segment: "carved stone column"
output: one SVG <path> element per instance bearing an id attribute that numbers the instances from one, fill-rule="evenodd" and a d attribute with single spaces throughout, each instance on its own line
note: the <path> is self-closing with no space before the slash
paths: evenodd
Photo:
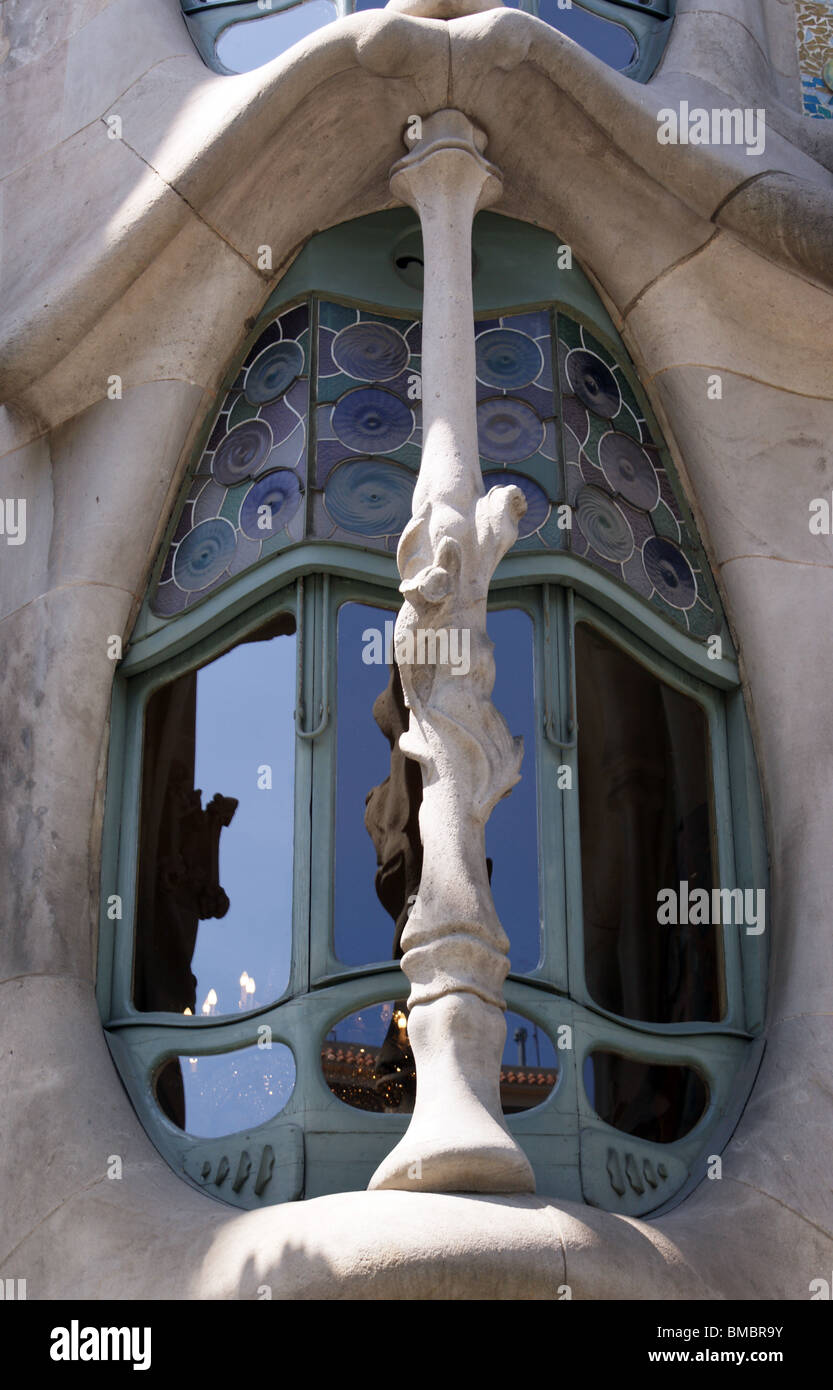
<path id="1" fill-rule="evenodd" d="M 402 535 L 397 556 L 405 601 L 396 624 L 395 649 L 410 720 L 399 747 L 421 764 L 424 790 L 419 820 L 424 853 L 420 890 L 402 937 L 403 969 L 411 984 L 409 1034 L 417 1066 L 417 1098 L 409 1130 L 374 1175 L 369 1187 L 442 1191 L 533 1192 L 532 1167 L 504 1124 L 500 1103 L 499 1072 L 505 1033 L 503 983 L 508 970 L 508 941 L 494 908 L 486 867 L 484 826 L 495 804 L 518 782 L 523 740 L 513 738 L 490 698 L 495 676 L 493 646 L 486 632 L 487 591 L 495 567 L 514 541 L 527 503 L 517 486 L 494 487 L 485 496 L 478 456 L 471 264 L 471 224 L 475 212 L 500 194 L 501 174 L 482 157 L 486 138 L 461 112 L 446 109 L 424 120 L 421 138 L 391 172 L 394 196 L 416 208 L 422 224 L 425 265 L 423 332 L 423 449 L 411 520 Z M 418 633 L 437 634 L 435 660 L 425 661 Z M 469 672 L 447 657 L 470 641 Z"/>

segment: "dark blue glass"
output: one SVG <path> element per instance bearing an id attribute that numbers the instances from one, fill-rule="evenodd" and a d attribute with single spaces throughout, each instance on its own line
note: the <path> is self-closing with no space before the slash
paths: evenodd
<path id="1" fill-rule="evenodd" d="M 391 746 L 373 716 L 373 704 L 389 683 L 395 611 L 349 602 L 339 610 L 337 708 L 338 714 L 334 935 L 336 955 L 346 964 L 359 965 L 392 958 L 396 922 L 377 897 L 374 881 L 377 869 L 377 855 L 364 819 L 367 795 L 391 773 Z M 514 609 L 489 613 L 488 632 L 494 642 L 497 673 L 493 701 L 506 719 L 513 735 L 523 735 L 525 748 L 521 782 L 495 808 L 486 827 L 486 854 L 493 861 L 492 886 L 496 908 L 510 940 L 511 969 L 518 974 L 535 969 L 540 953 L 533 635 L 533 622 L 527 613 Z"/>
<path id="2" fill-rule="evenodd" d="M 636 56 L 638 46 L 633 36 L 627 28 L 581 8 L 575 1 L 570 8 L 561 8 L 556 0 L 538 0 L 538 17 L 570 38 L 613 68 L 619 70 L 626 69 Z M 520 8 L 516 0 L 505 0 L 509 7 Z"/>

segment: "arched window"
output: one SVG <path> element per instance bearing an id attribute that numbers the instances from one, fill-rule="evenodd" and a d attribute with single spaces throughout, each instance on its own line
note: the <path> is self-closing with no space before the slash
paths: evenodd
<path id="1" fill-rule="evenodd" d="M 407 717 L 392 654 L 392 623 L 400 603 L 395 557 L 420 462 L 422 244 L 414 213 L 398 208 L 314 236 L 280 283 L 234 363 L 200 439 L 116 684 L 104 851 L 99 998 L 113 1054 L 148 1133 L 177 1172 L 209 1194 L 244 1207 L 362 1187 L 405 1129 L 416 1086 L 398 941 L 420 879 L 420 771 L 397 747 Z M 495 903 L 511 942 L 501 1094 L 510 1127 L 531 1160 L 541 1192 L 636 1215 L 658 1210 L 697 1184 L 733 1129 L 760 1057 L 766 958 L 764 845 L 757 776 L 732 645 L 703 552 L 657 422 L 609 316 L 565 247 L 543 230 L 484 212 L 475 219 L 473 251 L 479 444 L 485 478 L 517 483 L 528 499 L 518 541 L 495 572 L 489 624 L 498 672 L 493 700 L 526 745 L 521 782 L 488 821 L 486 848 Z M 466 671 L 463 639 L 449 659 Z"/>
<path id="2" fill-rule="evenodd" d="M 196 46 L 207 65 L 223 75 L 250 71 L 278 57 L 301 39 L 346 14 L 385 7 L 382 0 L 278 0 L 181 0 L 184 18 Z M 561 32 L 612 67 L 639 81 L 646 81 L 655 69 L 666 43 L 676 0 L 557 0 L 508 0 L 508 7 L 525 11 Z"/>

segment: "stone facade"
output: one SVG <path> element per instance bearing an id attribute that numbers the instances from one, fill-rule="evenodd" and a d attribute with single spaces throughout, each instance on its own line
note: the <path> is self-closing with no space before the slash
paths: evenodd
<path id="1" fill-rule="evenodd" d="M 640 87 L 523 13 L 498 9 L 446 20 L 378 10 L 339 20 L 264 67 L 234 79 L 211 74 L 194 51 L 175 0 L 6 0 L 0 28 L 0 102 L 4 131 L 0 295 L 0 456 L 3 498 L 26 501 L 26 543 L 0 538 L 4 800 L 2 834 L 6 881 L 1 946 L 3 1276 L 27 1279 L 30 1298 L 252 1298 L 261 1284 L 288 1298 L 556 1297 L 566 1283 L 577 1298 L 809 1298 L 809 1283 L 833 1268 L 833 1203 L 828 1172 L 833 1110 L 828 1061 L 833 1027 L 831 796 L 833 541 L 808 529 L 809 502 L 833 492 L 833 370 L 826 328 L 833 303 L 833 148 L 827 123 L 804 115 L 792 0 L 680 0 L 669 45 L 654 78 Z M 723 1180 L 703 1183 L 673 1212 L 644 1223 L 535 1195 L 473 1197 L 387 1190 L 348 1194 L 242 1214 L 209 1202 L 175 1178 L 142 1131 L 108 1054 L 94 996 L 101 830 L 112 675 L 107 636 L 128 637 L 195 438 L 249 323 L 307 238 L 320 229 L 393 205 L 388 181 L 408 118 L 453 104 L 488 135 L 488 156 L 504 175 L 497 211 L 553 230 L 592 279 L 636 362 L 686 487 L 738 647 L 764 791 L 772 873 L 772 958 L 765 1054 L 748 1106 L 723 1156 Z M 660 144 L 656 113 L 686 100 L 693 107 L 742 107 L 766 112 L 766 148 L 757 159 L 736 146 Z M 108 1155 L 123 1156 L 123 1180 L 107 1180 Z M 261 245 L 273 247 L 273 270 L 258 268 Z M 706 391 L 714 373 L 723 378 L 720 401 Z"/>

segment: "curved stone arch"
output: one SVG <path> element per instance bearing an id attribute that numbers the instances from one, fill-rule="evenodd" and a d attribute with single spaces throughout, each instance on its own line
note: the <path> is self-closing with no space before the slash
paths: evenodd
<path id="1" fill-rule="evenodd" d="M 195 55 L 183 53 L 169 23 L 170 5 L 147 5 L 159 72 L 137 65 L 67 118 L 63 146 L 43 129 L 24 178 L 38 216 L 41 258 L 27 254 L 31 225 L 16 209 L 20 174 L 13 172 L 6 212 L 13 293 L 4 327 L 5 466 L 48 521 L 5 588 L 7 727 L 22 737 L 11 767 L 42 790 L 44 810 L 8 828 L 13 879 L 3 1021 L 15 1043 L 14 1146 L 4 1156 L 14 1203 L 3 1267 L 11 1278 L 25 1259 L 43 1294 L 183 1295 L 182 1271 L 204 1256 L 187 1289 L 194 1297 L 251 1294 L 259 1277 L 288 1292 L 319 1292 L 356 1269 L 357 1292 L 414 1297 L 431 1292 L 445 1247 L 412 1243 L 414 1199 L 407 1194 L 365 1194 L 246 1219 L 213 1211 L 194 1240 L 205 1207 L 168 1174 L 135 1123 L 103 1047 L 89 984 L 103 751 L 112 666 L 91 661 L 105 633 L 128 631 L 188 448 L 188 435 L 220 378 L 231 326 L 258 309 L 265 286 L 205 197 L 248 140 L 260 143 L 273 115 L 299 99 L 301 55 L 255 80 L 236 79 L 221 112 Z M 459 1291 L 482 1273 L 496 1296 L 569 1282 L 578 1297 L 649 1296 L 806 1297 L 809 1281 L 830 1265 L 832 1220 L 818 1164 L 829 1143 L 830 1115 L 818 1064 L 828 1039 L 832 974 L 825 948 L 830 879 L 823 722 L 833 676 L 823 633 L 830 609 L 828 552 L 806 532 L 806 499 L 823 489 L 833 385 L 816 326 L 830 317 L 823 243 L 830 223 L 824 132 L 800 125 L 787 60 L 773 68 L 773 150 L 756 182 L 713 149 L 676 164 L 658 159 L 648 116 L 577 54 L 567 64 L 555 38 L 548 49 L 562 86 L 588 103 L 607 132 L 597 149 L 637 147 L 672 189 L 678 216 L 655 261 L 642 256 L 624 282 L 608 267 L 616 265 L 617 234 L 576 222 L 575 252 L 609 288 L 636 360 L 680 442 L 739 639 L 768 805 L 775 872 L 775 959 L 768 1054 L 742 1123 L 725 1157 L 723 1182 L 706 1184 L 678 1210 L 648 1225 L 541 1202 L 488 1202 L 490 1229 L 501 1212 L 501 1251 L 483 1249 L 482 1204 L 436 1199 L 436 1229 L 460 1228 Z M 354 20 L 350 38 L 383 73 L 419 67 L 426 111 L 447 96 L 443 28 L 430 20 L 391 36 L 392 16 Z M 704 80 L 736 102 L 748 96 L 687 44 L 679 21 L 658 77 L 697 99 Z M 98 183 L 98 122 L 120 100 L 146 132 L 119 155 L 119 179 Z M 506 52 L 488 54 L 490 21 L 455 21 L 459 79 L 475 90 Z M 103 1281 L 94 1251 L 125 1247 L 139 1230 L 148 1262 Z M 224 257 L 212 285 L 226 305 L 216 328 L 196 313 L 208 248 Z M 162 159 L 164 118 L 187 98 L 204 99 L 205 124 L 182 129 Z M 21 1192 L 20 1169 L 37 1171 L 59 1115 L 62 1156 L 45 1183 Z M 706 408 L 702 379 L 716 371 L 732 389 L 732 419 Z M 129 364 L 117 432 L 105 384 L 119 355 Z M 127 1158 L 117 1217 L 101 1156 L 114 1150 Z M 412 85 L 391 105 L 396 133 L 414 104 Z M 722 17 L 734 53 L 747 43 L 734 16 Z M 165 299 L 178 310 L 167 322 L 174 350 L 162 354 Z M 647 244 L 658 223 L 651 203 L 639 222 Z M 113 482 L 114 449 L 137 465 Z M 406 1226 L 390 1268 L 390 1221 Z M 438 67 L 409 60 L 433 42 Z M 78 503 L 80 483 L 102 510 Z M 282 82 L 295 87 L 285 104 L 274 96 Z M 507 1284 L 506 1249 L 512 1249 L 515 1283 Z"/>

